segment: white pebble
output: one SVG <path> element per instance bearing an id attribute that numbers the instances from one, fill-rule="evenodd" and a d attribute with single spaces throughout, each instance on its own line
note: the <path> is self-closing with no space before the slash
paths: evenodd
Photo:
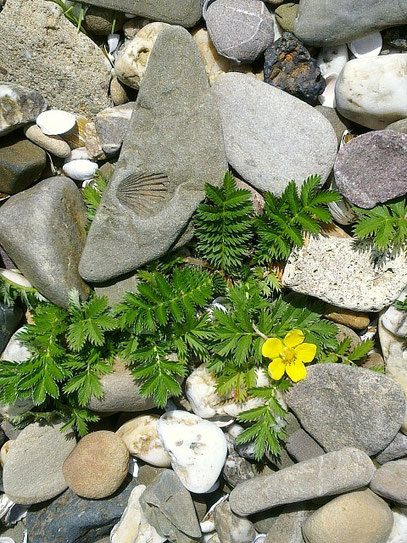
<path id="1" fill-rule="evenodd" d="M 62 169 L 65 174 L 72 179 L 78 181 L 84 181 L 92 178 L 95 173 L 98 169 L 98 165 L 94 162 L 88 160 L 82 159 L 74 160 L 65 164 Z"/>
<path id="2" fill-rule="evenodd" d="M 68 112 L 60 110 L 49 110 L 45 111 L 38 116 L 36 120 L 37 124 L 44 134 L 50 136 L 63 134 L 68 132 L 74 127 L 76 123 L 76 119 L 74 115 Z"/>
<path id="3" fill-rule="evenodd" d="M 363 37 L 353 41 L 349 43 L 349 48 L 356 58 L 367 57 L 375 57 L 379 56 L 382 48 L 383 42 L 382 37 L 380 32 L 374 32 Z"/>
<path id="4" fill-rule="evenodd" d="M 317 58 L 317 64 L 321 72 L 322 76 L 326 79 L 333 75 L 338 76 L 341 71 L 345 65 L 349 58 L 348 51 L 346 45 L 340 45 L 335 47 L 328 47 L 322 48 Z"/>
<path id="5" fill-rule="evenodd" d="M 335 108 L 336 104 L 335 95 L 335 89 L 337 78 L 338 77 L 334 75 L 332 75 L 326 79 L 326 87 L 323 93 L 317 97 L 319 101 L 323 106 L 331 108 Z"/>
<path id="6" fill-rule="evenodd" d="M 70 161 L 82 159 L 86 160 L 90 160 L 90 156 L 88 150 L 84 147 L 78 147 L 80 148 L 73 149 L 70 154 L 68 158 L 65 161 L 65 163 L 72 162 Z"/>
<path id="7" fill-rule="evenodd" d="M 111 54 L 117 49 L 120 41 L 120 34 L 110 34 L 107 36 L 108 52 Z"/>

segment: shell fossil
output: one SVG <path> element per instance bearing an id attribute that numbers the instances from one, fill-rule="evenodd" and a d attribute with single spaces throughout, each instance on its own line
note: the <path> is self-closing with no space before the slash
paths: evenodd
<path id="1" fill-rule="evenodd" d="M 132 174 L 123 179 L 119 184 L 117 188 L 116 195 L 120 202 L 134 211 L 141 217 L 146 218 L 153 216 L 161 210 L 164 204 L 168 202 L 172 199 L 174 191 L 170 184 L 167 176 L 162 173 L 155 173 L 153 174 Z"/>

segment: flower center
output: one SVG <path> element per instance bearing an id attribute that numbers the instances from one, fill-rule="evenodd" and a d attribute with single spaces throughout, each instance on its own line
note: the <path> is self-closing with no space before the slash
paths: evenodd
<path id="1" fill-rule="evenodd" d="M 295 353 L 294 349 L 286 347 L 285 346 L 281 352 L 280 351 L 280 356 L 285 363 L 288 364 L 289 364 L 294 361 L 295 357 Z"/>

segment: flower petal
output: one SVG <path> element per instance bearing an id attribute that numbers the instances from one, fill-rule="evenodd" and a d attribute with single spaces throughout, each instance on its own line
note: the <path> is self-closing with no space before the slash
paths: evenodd
<path id="1" fill-rule="evenodd" d="M 262 354 L 264 357 L 273 359 L 278 357 L 280 352 L 283 348 L 283 344 L 281 340 L 277 338 L 270 338 L 265 341 L 265 342 L 262 347 Z"/>
<path id="2" fill-rule="evenodd" d="M 297 359 L 298 360 L 302 362 L 308 363 L 312 361 L 316 354 L 317 348 L 316 344 L 304 343 L 295 348 L 295 355 Z"/>
<path id="3" fill-rule="evenodd" d="M 286 369 L 286 365 L 282 360 L 281 358 L 276 358 L 269 364 L 268 369 L 269 373 L 272 378 L 272 379 L 277 380 L 281 379 L 284 374 Z"/>
<path id="4" fill-rule="evenodd" d="M 297 382 L 304 379 L 307 375 L 307 371 L 304 365 L 301 361 L 297 361 L 288 365 L 287 364 L 286 370 L 287 374 L 291 379 L 293 382 Z"/>
<path id="5" fill-rule="evenodd" d="M 290 348 L 291 348 L 295 347 L 299 345 L 303 342 L 305 338 L 304 333 L 300 330 L 291 330 L 291 331 L 287 333 L 283 341 L 284 345 L 285 345 Z"/>

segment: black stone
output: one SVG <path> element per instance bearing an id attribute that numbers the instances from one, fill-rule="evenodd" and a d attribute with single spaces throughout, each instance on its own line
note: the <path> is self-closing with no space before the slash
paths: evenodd
<path id="1" fill-rule="evenodd" d="M 385 46 L 403 51 L 407 51 L 407 25 L 404 25 L 386 29 L 382 33 L 383 42 Z"/>
<path id="2" fill-rule="evenodd" d="M 311 57 L 310 53 L 306 48 L 294 35 L 289 32 L 284 32 L 281 38 L 276 41 L 265 51 L 264 76 L 265 82 L 282 90 L 312 105 L 316 103 L 318 96 L 324 92 L 326 85 L 315 59 Z"/>
<path id="3" fill-rule="evenodd" d="M 0 303 L 0 355 L 8 343 L 11 336 L 16 330 L 21 319 L 23 314 L 22 310 L 18 307 L 8 307 Z"/>

